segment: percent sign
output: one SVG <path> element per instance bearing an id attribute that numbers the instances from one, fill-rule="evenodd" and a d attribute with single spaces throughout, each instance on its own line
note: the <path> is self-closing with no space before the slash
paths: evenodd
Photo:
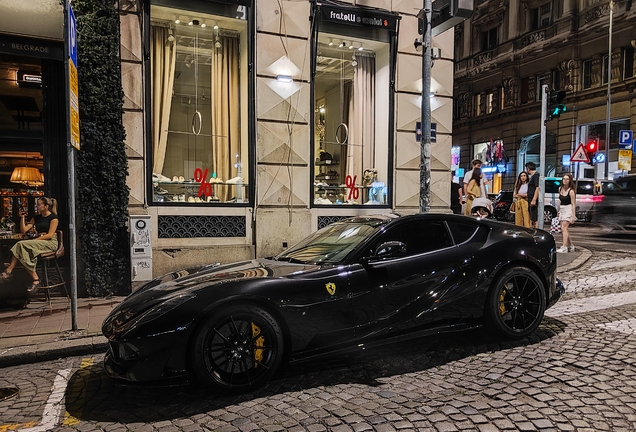
<path id="1" fill-rule="evenodd" d="M 347 175 L 345 181 L 345 183 L 346 187 L 350 189 L 349 191 L 348 198 L 349 200 L 353 197 L 354 200 L 357 200 L 359 197 L 359 192 L 358 188 L 354 187 L 357 180 L 357 175 L 353 176 L 353 178 L 352 179 L 351 175 Z"/>
<path id="2" fill-rule="evenodd" d="M 194 172 L 194 177 L 195 181 L 201 183 L 197 195 L 198 197 L 202 194 L 207 197 L 212 195 L 213 191 L 212 186 L 206 179 L 208 175 L 208 169 L 206 168 L 203 172 L 201 168 L 196 168 Z"/>

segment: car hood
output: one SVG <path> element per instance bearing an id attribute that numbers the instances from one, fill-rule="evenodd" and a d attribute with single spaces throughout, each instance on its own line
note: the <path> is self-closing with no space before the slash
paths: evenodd
<path id="1" fill-rule="evenodd" d="M 164 275 L 151 281 L 124 299 L 109 315 L 104 322 L 103 327 L 104 334 L 111 333 L 114 327 L 123 328 L 129 328 L 133 325 L 133 321 L 137 321 L 151 311 L 155 314 L 164 313 L 193 298 L 202 290 L 209 290 L 219 285 L 247 279 L 270 278 L 279 278 L 294 275 L 305 274 L 319 269 L 320 265 L 298 264 L 277 261 L 270 259 L 259 259 L 224 265 L 216 264 L 204 266 L 187 268 Z"/>

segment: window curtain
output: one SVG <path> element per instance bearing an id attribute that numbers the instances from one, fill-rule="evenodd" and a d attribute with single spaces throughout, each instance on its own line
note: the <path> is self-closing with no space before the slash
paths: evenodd
<path id="1" fill-rule="evenodd" d="M 236 154 L 241 158 L 239 162 L 244 163 L 244 170 L 242 176 L 244 180 L 247 169 L 247 160 L 242 160 L 243 156 L 240 151 L 240 123 L 239 100 L 239 37 L 223 35 L 218 37 L 221 46 L 213 49 L 212 68 L 211 75 L 212 79 L 211 86 L 212 114 L 212 144 L 214 169 L 219 179 L 226 181 L 237 176 L 239 171 L 233 166 L 237 161 Z M 228 186 L 218 191 L 217 195 L 223 202 L 236 197 L 236 187 Z"/>
<path id="2" fill-rule="evenodd" d="M 374 168 L 375 151 L 375 56 L 363 53 L 356 53 L 357 66 L 354 71 L 353 90 L 353 106 L 350 115 L 350 135 L 347 156 L 347 174 L 352 176 L 358 175 L 357 183 L 362 185 L 362 176 L 364 169 Z"/>
<path id="3" fill-rule="evenodd" d="M 151 54 L 152 121 L 153 167 L 153 173 L 162 173 L 166 154 L 173 88 L 176 65 L 176 46 L 174 42 L 168 41 L 168 27 L 152 25 L 150 46 Z"/>

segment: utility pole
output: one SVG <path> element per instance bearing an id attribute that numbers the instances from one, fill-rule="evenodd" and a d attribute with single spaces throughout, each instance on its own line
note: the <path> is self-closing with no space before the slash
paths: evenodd
<path id="1" fill-rule="evenodd" d="M 421 128 L 422 132 L 421 139 L 420 172 L 420 213 L 426 213 L 430 211 L 430 180 L 431 128 L 430 87 L 431 81 L 431 24 L 432 14 L 432 0 L 424 0 L 424 8 L 419 12 L 424 15 L 424 20 L 425 26 L 423 30 L 422 51 L 422 79 L 421 112 Z"/>
<path id="2" fill-rule="evenodd" d="M 606 129 L 605 152 L 604 171 L 605 173 L 604 178 L 609 180 L 609 156 L 611 120 L 611 90 L 612 68 L 612 43 L 613 21 L 613 13 L 615 2 L 610 0 L 609 6 L 610 10 L 609 17 L 609 44 L 608 49 L 607 72 L 607 106 Z"/>
<path id="3" fill-rule="evenodd" d="M 544 207 L 545 185 L 545 168 L 546 138 L 547 109 L 549 94 L 548 86 L 544 84 L 541 88 L 542 103 L 541 106 L 541 117 L 540 140 L 539 184 L 540 189 L 537 201 L 538 215 L 538 229 L 544 229 Z"/>

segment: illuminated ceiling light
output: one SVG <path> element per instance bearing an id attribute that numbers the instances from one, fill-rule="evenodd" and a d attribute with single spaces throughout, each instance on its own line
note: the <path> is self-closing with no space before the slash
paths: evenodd
<path id="1" fill-rule="evenodd" d="M 362 45 L 358 48 L 358 51 L 363 51 L 364 49 Z"/>
<path id="2" fill-rule="evenodd" d="M 180 24 L 181 22 L 179 18 L 178 18 L 174 20 L 175 24 Z"/>
<path id="3" fill-rule="evenodd" d="M 328 44 L 329 46 L 333 46 L 334 44 L 333 39 L 331 38 L 329 38 L 329 42 Z"/>
<path id="4" fill-rule="evenodd" d="M 353 42 L 351 42 L 348 47 L 349 49 L 353 49 L 354 47 Z"/>
<path id="5" fill-rule="evenodd" d="M 168 31 L 168 35 L 167 40 L 170 42 L 174 42 L 175 40 L 175 39 L 172 28 L 169 28 Z"/>
<path id="6" fill-rule="evenodd" d="M 206 28 L 207 26 L 208 25 L 204 22 L 202 23 L 201 24 L 201 28 Z"/>
<path id="7" fill-rule="evenodd" d="M 288 75 L 278 75 L 275 79 L 279 82 L 286 83 L 290 83 L 293 81 L 292 76 Z"/>
<path id="8" fill-rule="evenodd" d="M 215 24 L 213 28 L 214 30 L 218 30 L 219 28 L 218 22 L 215 22 Z"/>
<path id="9" fill-rule="evenodd" d="M 344 41 L 342 41 L 339 46 L 340 48 L 344 48 L 346 46 L 346 42 Z"/>
<path id="10" fill-rule="evenodd" d="M 321 113 L 325 113 L 326 111 L 325 107 L 324 106 L 320 106 L 319 111 Z"/>

